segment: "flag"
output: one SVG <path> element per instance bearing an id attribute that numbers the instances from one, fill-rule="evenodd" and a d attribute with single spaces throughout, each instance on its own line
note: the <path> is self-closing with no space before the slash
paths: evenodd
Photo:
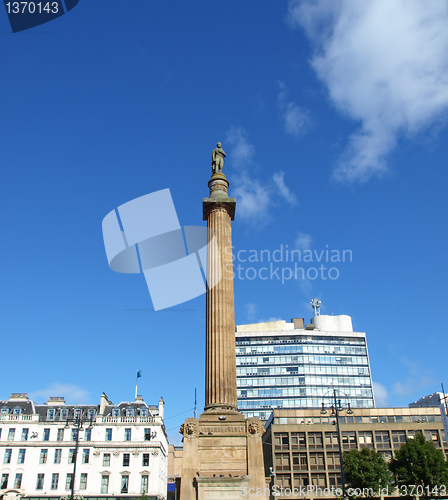
<path id="1" fill-rule="evenodd" d="M 137 379 L 141 377 L 142 375 L 141 374 L 141 370 L 137 370 Z"/>

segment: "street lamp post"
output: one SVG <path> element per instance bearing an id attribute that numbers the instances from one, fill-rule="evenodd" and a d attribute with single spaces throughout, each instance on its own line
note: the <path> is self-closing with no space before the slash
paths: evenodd
<path id="1" fill-rule="evenodd" d="M 339 421 L 339 412 L 344 410 L 341 404 L 341 399 L 337 400 L 336 397 L 336 389 L 333 389 L 333 398 L 334 402 L 332 406 L 332 412 L 331 416 L 335 416 L 336 420 L 337 434 L 339 454 L 340 460 L 341 472 L 341 476 L 343 495 L 343 500 L 347 500 L 345 474 L 343 462 L 343 456 L 341 435 Z M 347 408 L 347 414 L 352 415 L 353 411 L 350 406 L 350 403 L 348 403 Z M 322 402 L 322 407 L 321 414 L 326 414 L 327 412 L 324 406 L 324 402 Z"/>
<path id="2" fill-rule="evenodd" d="M 76 431 L 75 447 L 75 451 L 73 457 L 74 468 L 73 469 L 73 475 L 71 485 L 71 495 L 70 500 L 74 500 L 74 494 L 76 473 L 77 457 L 79 445 L 79 435 L 80 431 L 84 430 L 82 426 L 87 420 L 83 420 L 81 416 L 78 416 L 71 420 L 67 418 L 65 428 L 69 430 L 70 426 L 69 421 L 72 425 L 72 426 Z M 88 429 L 91 429 L 93 427 L 92 423 L 92 419 L 88 419 L 89 425 Z"/>

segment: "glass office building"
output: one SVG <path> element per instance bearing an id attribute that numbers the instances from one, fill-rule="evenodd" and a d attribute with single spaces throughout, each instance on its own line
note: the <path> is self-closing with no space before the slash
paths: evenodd
<path id="1" fill-rule="evenodd" d="M 365 333 L 353 332 L 352 323 L 350 316 L 336 316 L 316 315 L 307 326 L 302 318 L 295 318 L 289 323 L 281 321 L 236 326 L 236 347 L 238 402 L 239 410 L 247 417 L 256 416 L 266 421 L 274 408 L 318 408 L 324 403 L 326 407 L 330 407 L 333 400 L 333 389 L 336 389 L 337 399 L 341 399 L 344 405 L 350 403 L 353 408 L 371 408 L 375 407 L 368 353 Z"/>

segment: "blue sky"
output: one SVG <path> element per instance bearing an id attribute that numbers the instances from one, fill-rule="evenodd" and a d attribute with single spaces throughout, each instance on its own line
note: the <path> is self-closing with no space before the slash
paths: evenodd
<path id="1" fill-rule="evenodd" d="M 446 380 L 447 248 L 448 66 L 448 2 L 444 0 L 406 2 L 308 1 L 147 2 L 81 2 L 72 11 L 50 23 L 12 35 L 5 12 L 0 13 L 1 108 L 0 129 L 0 201 L 3 217 L 1 272 L 1 327 L 3 343 L 1 398 L 24 391 L 40 403 L 50 396 L 64 395 L 69 402 L 98 402 L 103 391 L 116 403 L 134 398 L 135 371 L 140 368 L 139 393 L 155 405 L 162 394 L 166 403 L 166 423 L 172 442 L 178 442 L 177 428 L 192 411 L 197 386 L 199 411 L 204 405 L 205 296 L 163 311 L 154 312 L 143 275 L 116 274 L 108 268 L 100 224 L 105 215 L 121 204 L 148 193 L 169 187 L 182 225 L 202 225 L 202 198 L 207 196 L 211 151 L 220 140 L 227 155 L 224 169 L 238 205 L 232 234 L 235 251 L 290 249 L 313 252 L 350 250 L 351 260 L 325 263 L 336 280 L 310 270 L 323 262 L 299 262 L 312 279 L 260 279 L 261 263 L 236 262 L 244 268 L 235 281 L 236 324 L 311 316 L 310 299 L 322 299 L 322 313 L 352 315 L 355 330 L 366 332 L 378 405 L 402 406 L 438 389 Z M 279 267 L 295 269 L 293 264 L 282 262 Z"/>

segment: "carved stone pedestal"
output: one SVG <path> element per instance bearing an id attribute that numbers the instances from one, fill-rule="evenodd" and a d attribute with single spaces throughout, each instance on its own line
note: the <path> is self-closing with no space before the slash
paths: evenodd
<path id="1" fill-rule="evenodd" d="M 261 436 L 264 432 L 264 428 L 258 418 L 250 418 L 246 420 L 242 414 L 236 411 L 227 410 L 220 413 L 215 411 L 202 413 L 199 418 L 187 418 L 181 430 L 184 436 L 183 445 L 183 464 L 180 500 L 189 500 L 235 499 L 243 497 L 250 487 L 255 491 L 265 492 L 263 496 L 258 495 L 257 498 L 269 498 L 265 486 L 265 479 Z"/>

